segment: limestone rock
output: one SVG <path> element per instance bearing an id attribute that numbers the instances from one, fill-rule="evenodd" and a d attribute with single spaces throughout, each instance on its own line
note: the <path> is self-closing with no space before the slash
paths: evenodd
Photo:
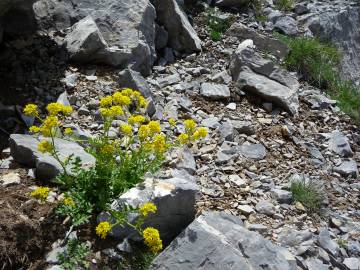
<path id="1" fill-rule="evenodd" d="M 269 270 L 292 270 L 296 269 L 296 262 L 294 257 L 286 250 L 273 244 L 257 233 L 245 229 L 240 219 L 234 216 L 223 213 L 209 212 L 205 212 L 192 223 L 161 253 L 155 258 L 151 265 L 150 269 L 163 270 L 167 269 L 178 270 L 198 270 L 203 269 L 212 270 L 216 270 L 220 268 L 224 270 L 236 269 L 249 270 L 261 270 L 265 268 Z"/>
<path id="2" fill-rule="evenodd" d="M 29 135 L 13 134 L 10 137 L 10 145 L 11 155 L 14 159 L 17 162 L 32 168 L 36 168 L 36 178 L 40 180 L 50 180 L 60 173 L 62 170 L 61 164 L 48 154 L 43 154 L 38 151 L 37 146 L 39 141 L 32 136 Z M 95 163 L 95 158 L 86 152 L 81 146 L 76 143 L 56 138 L 55 141 L 55 146 L 59 154 L 60 159 L 64 161 L 67 158 L 72 154 L 76 157 L 80 158 L 82 162 L 82 166 L 86 168 L 93 166 Z M 70 170 L 70 164 L 68 168 Z"/>
<path id="3" fill-rule="evenodd" d="M 203 97 L 208 98 L 214 100 L 228 99 L 230 96 L 230 91 L 228 87 L 228 86 L 222 84 L 204 83 L 201 86 L 200 93 Z"/>

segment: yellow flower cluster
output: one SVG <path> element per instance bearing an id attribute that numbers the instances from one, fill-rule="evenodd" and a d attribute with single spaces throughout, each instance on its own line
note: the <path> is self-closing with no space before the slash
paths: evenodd
<path id="1" fill-rule="evenodd" d="M 50 116 L 55 116 L 61 113 L 65 115 L 70 115 L 73 111 L 72 107 L 70 106 L 66 106 L 60 103 L 56 102 L 54 103 L 49 103 L 46 108 Z"/>
<path id="2" fill-rule="evenodd" d="M 63 204 L 67 206 L 74 206 L 75 204 L 72 198 L 70 197 L 65 197 L 63 201 Z"/>
<path id="3" fill-rule="evenodd" d="M 152 204 L 154 203 L 147 203 L 143 204 L 140 208 L 139 210 L 140 214 L 144 217 L 146 217 L 151 213 L 156 213 L 157 209 L 156 205 Z"/>
<path id="4" fill-rule="evenodd" d="M 133 132 L 133 129 L 131 125 L 126 124 L 122 124 L 120 127 L 120 131 L 124 134 L 128 136 L 131 136 Z"/>
<path id="5" fill-rule="evenodd" d="M 155 135 L 152 145 L 154 151 L 158 153 L 164 153 L 167 149 L 168 145 L 166 143 L 166 138 L 165 136 L 161 134 L 156 134 L 158 135 Z"/>
<path id="6" fill-rule="evenodd" d="M 30 104 L 26 105 L 23 111 L 23 113 L 27 116 L 32 116 L 34 117 L 38 115 L 38 106 L 34 104 Z"/>
<path id="7" fill-rule="evenodd" d="M 145 118 L 144 116 L 140 115 L 131 115 L 128 119 L 128 123 L 132 125 L 144 123 L 146 119 Z"/>
<path id="8" fill-rule="evenodd" d="M 100 152 L 103 154 L 110 154 L 114 153 L 115 149 L 114 145 L 112 144 L 106 144 L 104 145 L 100 148 Z"/>
<path id="9" fill-rule="evenodd" d="M 162 240 L 160 239 L 160 235 L 158 230 L 152 227 L 147 227 L 143 232 L 143 236 L 145 244 L 148 246 L 153 253 L 157 253 L 162 250 L 163 246 L 162 244 Z"/>
<path id="10" fill-rule="evenodd" d="M 196 129 L 197 125 L 195 121 L 191 119 L 184 121 L 185 133 L 181 133 L 178 137 L 178 140 L 180 144 L 187 144 L 191 142 L 192 141 L 196 141 L 207 136 L 208 132 L 208 130 L 204 127 L 200 127 Z"/>
<path id="11" fill-rule="evenodd" d="M 64 130 L 64 134 L 69 135 L 73 133 L 73 130 L 70 128 L 65 128 Z"/>
<path id="12" fill-rule="evenodd" d="M 31 197 L 41 201 L 41 202 L 45 202 L 48 196 L 50 189 L 47 187 L 39 187 L 30 193 L 30 195 Z"/>
<path id="13" fill-rule="evenodd" d="M 38 144 L 38 150 L 42 153 L 47 153 L 47 152 L 51 153 L 53 150 L 54 149 L 52 143 L 48 141 L 44 140 L 42 141 Z"/>
<path id="14" fill-rule="evenodd" d="M 168 121 L 168 122 L 172 128 L 173 127 L 176 125 L 176 120 L 172 118 L 171 117 Z"/>
<path id="15" fill-rule="evenodd" d="M 112 229 L 112 225 L 108 222 L 104 221 L 106 222 L 101 222 L 97 225 L 96 230 L 96 234 L 103 239 L 105 239 L 108 234 L 111 230 Z"/>
<path id="16" fill-rule="evenodd" d="M 49 137 L 53 135 L 54 128 L 59 126 L 59 121 L 57 116 L 48 116 L 43 122 L 41 128 L 40 126 L 40 131 L 44 137 Z"/>
<path id="17" fill-rule="evenodd" d="M 140 92 L 127 88 L 120 92 L 116 92 L 111 96 L 107 96 L 103 97 L 100 101 L 100 113 L 104 118 L 111 117 L 115 117 L 124 115 L 124 107 L 130 106 L 131 104 L 135 104 L 139 108 L 145 108 L 147 105 L 145 98 L 141 94 Z M 140 123 L 141 121 L 136 122 Z"/>

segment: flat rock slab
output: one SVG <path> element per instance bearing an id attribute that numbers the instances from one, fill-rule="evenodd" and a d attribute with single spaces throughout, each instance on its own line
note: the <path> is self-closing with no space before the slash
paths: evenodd
<path id="1" fill-rule="evenodd" d="M 329 150 L 330 150 L 344 157 L 349 157 L 353 156 L 353 152 L 348 141 L 347 137 L 341 132 L 337 130 L 334 131 L 328 134 L 329 136 L 328 146 Z"/>
<path id="2" fill-rule="evenodd" d="M 30 135 L 12 134 L 10 137 L 10 147 L 11 155 L 16 162 L 32 168 L 36 168 L 35 177 L 40 180 L 50 180 L 57 176 L 62 170 L 60 163 L 48 154 L 44 154 L 38 151 L 37 147 L 38 147 L 39 140 Z M 81 146 L 76 143 L 56 138 L 55 141 L 55 146 L 59 154 L 60 159 L 63 161 L 71 155 L 73 155 L 80 158 L 85 169 L 95 165 L 95 158 L 84 150 Z"/>
<path id="3" fill-rule="evenodd" d="M 259 234 L 248 230 L 244 228 L 241 220 L 234 216 L 223 213 L 211 212 L 205 212 L 194 221 L 161 253 L 154 260 L 150 268 L 152 270 L 211 270 L 233 270 L 237 269 L 246 270 L 296 270 L 296 259 L 285 249 L 277 246 L 265 239 Z"/>
<path id="4" fill-rule="evenodd" d="M 200 94 L 204 97 L 213 100 L 221 100 L 230 98 L 230 91 L 228 85 L 209 83 L 204 83 L 201 85 Z"/>
<path id="5" fill-rule="evenodd" d="M 257 160 L 262 159 L 266 157 L 266 148 L 261 144 L 248 144 L 250 145 L 243 144 L 245 145 L 241 145 L 239 148 L 240 153 L 247 158 L 253 159 Z"/>

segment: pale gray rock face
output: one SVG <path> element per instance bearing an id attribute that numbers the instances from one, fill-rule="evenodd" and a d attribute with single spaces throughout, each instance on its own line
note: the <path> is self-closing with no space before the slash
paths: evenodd
<path id="1" fill-rule="evenodd" d="M 241 145 L 239 148 L 240 153 L 247 158 L 258 160 L 262 159 L 266 157 L 266 148 L 261 144 L 248 144 L 250 145 L 243 144 L 245 145 Z"/>
<path id="2" fill-rule="evenodd" d="M 344 160 L 340 165 L 333 168 L 334 171 L 340 174 L 345 177 L 350 176 L 354 178 L 357 178 L 359 175 L 359 173 L 356 161 L 350 159 L 348 160 Z"/>
<path id="3" fill-rule="evenodd" d="M 135 70 L 140 72 L 144 75 L 149 75 L 155 59 L 155 20 L 156 14 L 154 8 L 148 0 L 136 0 L 132 1 L 122 0 L 118 1 L 110 0 L 95 1 L 87 0 L 78 0 L 75 7 L 70 0 L 63 1 L 53 0 L 40 0 L 34 4 L 34 12 L 38 22 L 39 26 L 42 30 L 63 30 L 68 27 L 72 26 L 72 23 L 80 20 L 90 15 L 95 22 L 99 30 L 107 45 L 105 50 L 99 51 L 93 61 L 121 67 L 125 67 L 129 65 Z"/>
<path id="4" fill-rule="evenodd" d="M 32 168 L 36 168 L 36 172 L 35 175 L 38 180 L 50 180 L 60 173 L 62 170 L 61 164 L 48 154 L 42 154 L 37 149 L 39 141 L 32 136 L 29 135 L 13 134 L 10 137 L 10 145 L 11 155 L 15 161 L 21 164 Z M 59 154 L 60 159 L 63 161 L 71 155 L 73 155 L 80 158 L 85 169 L 95 165 L 95 158 L 86 152 L 81 146 L 76 143 L 56 138 L 55 141 L 55 146 Z M 68 169 L 72 168 L 69 165 Z"/>
<path id="5" fill-rule="evenodd" d="M 339 245 L 333 240 L 331 239 L 329 231 L 327 228 L 322 228 L 319 234 L 318 242 L 321 247 L 329 253 L 333 255 L 333 256 L 337 256 L 340 251 Z"/>
<path id="6" fill-rule="evenodd" d="M 190 53 L 193 52 L 201 51 L 201 42 L 195 31 L 189 22 L 185 13 L 179 5 L 176 0 L 153 0 L 152 2 L 156 10 L 157 15 L 157 19 L 165 28 L 169 35 L 169 45 L 174 49 L 180 52 Z"/>
<path id="7" fill-rule="evenodd" d="M 274 28 L 280 32 L 280 33 L 291 36 L 296 36 L 299 30 L 298 29 L 297 21 L 293 18 L 289 16 L 283 16 L 279 18 L 275 21 Z"/>
<path id="8" fill-rule="evenodd" d="M 230 98 L 230 91 L 227 85 L 210 83 L 204 83 L 201 85 L 200 94 L 204 97 L 213 100 L 219 100 L 226 99 Z"/>
<path id="9" fill-rule="evenodd" d="M 298 92 L 300 85 L 296 77 L 287 71 L 279 67 L 269 60 L 265 59 L 259 54 L 254 51 L 249 42 L 245 41 L 240 44 L 231 58 L 230 69 L 233 79 L 240 90 L 253 95 L 259 96 L 265 100 L 271 102 L 293 114 L 297 114 L 299 105 L 298 96 Z"/>
<path id="10" fill-rule="evenodd" d="M 229 214 L 212 212 L 205 212 L 194 221 L 160 254 L 153 261 L 150 269 L 163 270 L 167 269 L 176 270 L 195 270 L 199 269 L 216 270 L 220 269 L 227 270 L 233 270 L 237 269 L 248 270 L 261 270 L 265 269 L 272 270 L 296 270 L 296 259 L 286 250 L 273 244 L 269 241 L 265 239 L 259 234 L 248 230 L 243 227 L 242 221 L 238 218 Z"/>
<path id="11" fill-rule="evenodd" d="M 124 204 L 136 207 L 148 202 L 153 202 L 157 207 L 157 212 L 148 216 L 144 224 L 144 228 L 150 226 L 158 229 L 164 241 L 170 241 L 175 237 L 189 224 L 194 220 L 196 211 L 195 208 L 195 201 L 198 195 L 199 189 L 197 185 L 190 179 L 184 179 L 188 175 L 184 174 L 182 178 L 177 177 L 160 181 L 151 179 L 147 179 L 142 183 L 122 195 L 118 199 L 114 201 L 111 207 L 114 210 L 121 210 Z M 112 236 L 120 238 L 127 238 L 135 240 L 142 241 L 142 237 L 139 237 L 138 233 L 128 226 L 122 227 L 116 226 L 112 231 Z M 101 221 L 110 219 L 106 213 L 101 213 L 97 219 Z M 138 216 L 134 215 L 129 217 L 129 222 L 135 222 Z"/>
<path id="12" fill-rule="evenodd" d="M 330 150 L 344 157 L 349 157 L 353 156 L 353 152 L 351 149 L 350 145 L 346 136 L 341 132 L 337 130 L 336 130 L 331 133 L 328 134 L 329 136 L 328 146 L 329 150 Z"/>
<path id="13" fill-rule="evenodd" d="M 342 5 L 340 10 L 335 9 L 331 6 L 324 5 L 325 9 L 324 11 L 315 12 L 305 21 L 305 25 L 308 25 L 312 33 L 325 41 L 330 41 L 338 47 L 342 53 L 342 60 L 341 62 L 342 72 L 345 78 L 355 81 L 360 82 L 360 41 L 359 37 L 360 19 L 359 15 L 360 9 L 359 3 L 350 6 L 346 4 Z"/>
<path id="14" fill-rule="evenodd" d="M 280 41 L 272 37 L 269 37 L 259 33 L 253 29 L 252 29 L 241 23 L 236 22 L 228 29 L 227 34 L 236 37 L 240 40 L 249 39 L 253 40 L 254 44 L 258 48 L 263 51 L 268 51 L 278 57 L 282 58 L 286 56 L 290 51 L 287 45 Z"/>

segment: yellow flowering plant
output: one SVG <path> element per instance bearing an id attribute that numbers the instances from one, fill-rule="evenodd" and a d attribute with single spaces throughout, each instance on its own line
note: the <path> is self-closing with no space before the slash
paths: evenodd
<path id="1" fill-rule="evenodd" d="M 162 250 L 163 246 L 159 231 L 152 227 L 147 227 L 143 230 L 143 225 L 145 220 L 148 216 L 157 212 L 157 208 L 155 204 L 149 202 L 142 205 L 138 208 L 134 208 L 129 206 L 124 207 L 123 211 L 109 211 L 115 220 L 114 224 L 107 221 L 103 221 L 98 224 L 95 230 L 97 235 L 104 240 L 115 226 L 123 226 L 127 225 L 137 231 L 143 238 L 144 242 L 151 252 L 156 253 L 160 252 Z M 138 217 L 135 224 L 128 222 L 127 218 L 130 213 L 137 213 Z"/>
<path id="2" fill-rule="evenodd" d="M 126 191 L 142 181 L 146 172 L 155 173 L 162 165 L 167 153 L 170 149 L 195 142 L 207 136 L 207 129 L 198 126 L 194 120 L 190 119 L 186 120 L 182 123 L 172 119 L 162 122 L 149 119 L 146 115 L 147 100 L 139 92 L 128 88 L 116 92 L 111 95 L 101 98 L 99 105 L 99 112 L 103 120 L 102 129 L 98 135 L 82 143 L 87 146 L 86 150 L 96 158 L 96 163 L 93 167 L 85 169 L 81 167 L 81 162 L 79 158 L 71 156 L 64 160 L 60 159 L 55 145 L 57 136 L 69 140 L 76 140 L 71 129 L 62 126 L 66 119 L 72 112 L 72 108 L 58 103 L 51 103 L 46 107 L 47 116 L 42 118 L 37 106 L 33 104 L 27 105 L 24 110 L 25 114 L 36 118 L 40 125 L 31 126 L 29 131 L 40 138 L 38 148 L 39 152 L 51 154 L 61 165 L 64 171 L 54 180 L 65 194 L 65 198 L 60 203 L 57 209 L 58 214 L 70 217 L 73 225 L 77 226 L 88 222 L 93 215 L 107 210 L 115 219 L 117 224 L 125 224 L 128 211 L 135 211 L 139 216 L 137 223 L 133 225 L 144 238 L 145 242 L 154 253 L 162 248 L 160 236 L 152 229 L 143 230 L 141 226 L 147 216 L 157 211 L 156 207 L 152 204 L 146 204 L 137 209 L 133 209 L 116 212 L 109 210 L 110 203 Z M 95 230 L 99 236 L 103 238 L 110 232 L 108 224 L 104 223 Z M 118 127 L 118 136 L 109 136 L 115 127 Z M 179 134 L 178 129 L 183 125 L 184 133 Z"/>

